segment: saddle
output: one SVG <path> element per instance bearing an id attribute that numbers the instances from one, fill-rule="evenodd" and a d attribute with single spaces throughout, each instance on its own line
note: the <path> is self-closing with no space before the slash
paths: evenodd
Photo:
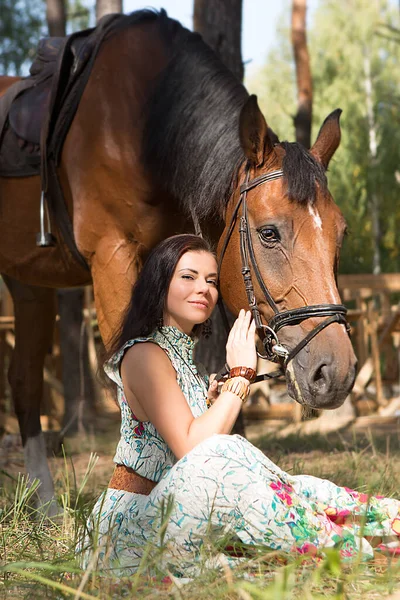
<path id="1" fill-rule="evenodd" d="M 112 28 L 114 22 L 124 15 L 113 14 L 103 17 L 95 28 L 86 29 L 66 37 L 51 37 L 40 40 L 37 50 L 37 54 L 30 68 L 30 75 L 10 87 L 0 99 L 0 155 L 2 155 L 4 168 L 4 138 L 7 130 L 11 130 L 12 134 L 17 138 L 19 147 L 27 150 L 28 154 L 38 153 L 40 146 L 48 145 L 53 141 L 51 137 L 58 122 L 67 122 L 69 127 L 89 76 L 96 55 L 102 41 Z M 12 176 L 25 176 L 33 174 L 14 169 L 12 164 L 7 165 L 13 172 Z M 67 132 L 64 126 L 64 138 L 56 143 L 56 148 L 60 151 Z M 0 176 L 11 176 L 3 167 L 0 160 Z M 75 101 L 67 103 L 73 92 Z M 66 115 L 67 105 L 70 112 Z"/>
<path id="2" fill-rule="evenodd" d="M 40 40 L 36 57 L 30 69 L 30 75 L 32 86 L 25 90 L 14 99 L 9 112 L 9 124 L 17 136 L 26 142 L 39 145 L 42 127 L 50 105 L 50 97 L 53 79 L 57 75 L 58 59 L 68 42 L 68 38 L 58 37 L 51 37 Z M 93 45 L 93 40 L 88 33 L 88 37 L 82 36 L 72 39 L 70 43 L 70 51 L 73 57 L 73 63 L 74 77 L 78 76 L 88 61 Z M 64 72 L 60 70 L 60 76 L 57 83 L 59 87 L 67 88 L 72 75 L 70 73 L 66 79 Z"/>
<path id="3" fill-rule="evenodd" d="M 112 14 L 102 18 L 95 28 L 86 29 L 66 37 L 51 37 L 42 39 L 39 43 L 36 57 L 30 68 L 30 75 L 14 84 L 0 97 L 0 177 L 28 177 L 40 174 L 49 209 L 59 227 L 60 233 L 78 262 L 88 270 L 88 266 L 76 247 L 70 218 L 56 171 L 59 162 L 64 141 L 77 109 L 99 49 L 104 39 L 111 33 L 118 23 L 127 19 L 126 15 Z"/>

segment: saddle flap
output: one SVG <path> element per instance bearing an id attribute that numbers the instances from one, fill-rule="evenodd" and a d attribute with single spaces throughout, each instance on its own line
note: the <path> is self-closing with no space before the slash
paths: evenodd
<path id="1" fill-rule="evenodd" d="M 10 125 L 18 137 L 33 144 L 40 144 L 41 130 L 44 119 L 49 107 L 51 84 L 51 78 L 44 81 L 20 94 L 14 101 L 9 112 L 9 121 Z"/>

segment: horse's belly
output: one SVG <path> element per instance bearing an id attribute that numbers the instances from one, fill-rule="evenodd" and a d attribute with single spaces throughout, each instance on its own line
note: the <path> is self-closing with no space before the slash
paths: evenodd
<path id="1" fill-rule="evenodd" d="M 38 177 L 16 179 L 0 178 L 0 273 L 10 276 L 22 282 L 34 285 L 50 287 L 72 287 L 87 284 L 91 282 L 90 272 L 80 265 L 56 233 L 57 242 L 55 246 L 41 248 L 36 246 L 36 236 L 40 229 L 40 182 Z"/>

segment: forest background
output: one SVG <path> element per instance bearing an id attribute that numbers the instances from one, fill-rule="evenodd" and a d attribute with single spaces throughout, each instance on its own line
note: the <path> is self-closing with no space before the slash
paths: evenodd
<path id="1" fill-rule="evenodd" d="M 391 0 L 319 0 L 308 23 L 307 39 L 313 84 L 312 139 L 314 139 L 325 117 L 336 108 L 342 108 L 342 143 L 330 166 L 329 183 L 332 194 L 348 221 L 349 233 L 343 247 L 340 269 L 341 273 L 400 272 L 400 107 L 400 7 Z M 261 67 L 252 69 L 244 81 L 248 90 L 258 95 L 261 107 L 270 125 L 282 139 L 294 140 L 294 117 L 296 110 L 296 77 L 289 18 L 290 7 L 288 3 L 283 5 L 274 44 Z M 27 74 L 39 38 L 47 35 L 46 4 L 43 0 L 0 0 L 0 71 L 4 74 Z M 94 8 L 85 0 L 68 0 L 65 26 L 68 33 L 94 24 Z"/>

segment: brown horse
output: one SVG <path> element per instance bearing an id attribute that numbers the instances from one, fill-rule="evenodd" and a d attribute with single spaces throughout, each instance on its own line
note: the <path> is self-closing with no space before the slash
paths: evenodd
<path id="1" fill-rule="evenodd" d="M 247 192 L 247 221 L 259 272 L 280 311 L 320 304 L 338 304 L 340 300 L 335 281 L 335 271 L 345 223 L 326 186 L 325 170 L 340 141 L 339 112 L 333 113 L 325 122 L 310 153 L 294 143 L 277 143 L 255 101 L 196 34 L 190 32 L 162 13 L 143 11 L 121 18 L 121 25 L 103 42 L 63 147 L 58 173 L 72 223 L 76 246 L 89 267 L 89 271 L 76 261 L 58 231 L 56 247 L 35 248 L 35 237 L 39 227 L 40 178 L 0 178 L 1 233 L 0 238 L 0 269 L 15 300 L 16 344 L 9 377 L 24 445 L 28 475 L 41 478 L 41 502 L 52 499 L 53 489 L 46 461 L 39 419 L 42 388 L 42 365 L 51 337 L 55 315 L 54 288 L 85 285 L 92 281 L 101 336 L 107 342 L 118 326 L 131 294 L 131 289 L 147 251 L 168 235 L 192 229 L 193 219 L 212 232 L 215 242 L 225 239 L 229 226 L 231 235 L 222 263 L 220 283 L 224 299 L 234 313 L 248 304 L 241 273 L 241 256 L 239 246 L 239 219 L 231 219 L 243 180 L 278 171 L 282 175 Z M 344 325 L 335 322 L 322 330 L 290 360 L 285 371 L 291 395 L 302 403 L 321 408 L 333 408 L 341 404 L 352 387 L 356 361 Z M 290 350 L 322 321 L 318 313 L 280 330 L 278 341 Z M 255 295 L 263 324 L 267 324 L 273 312 L 252 272 Z M 57 235 L 57 222 L 51 224 Z"/>

